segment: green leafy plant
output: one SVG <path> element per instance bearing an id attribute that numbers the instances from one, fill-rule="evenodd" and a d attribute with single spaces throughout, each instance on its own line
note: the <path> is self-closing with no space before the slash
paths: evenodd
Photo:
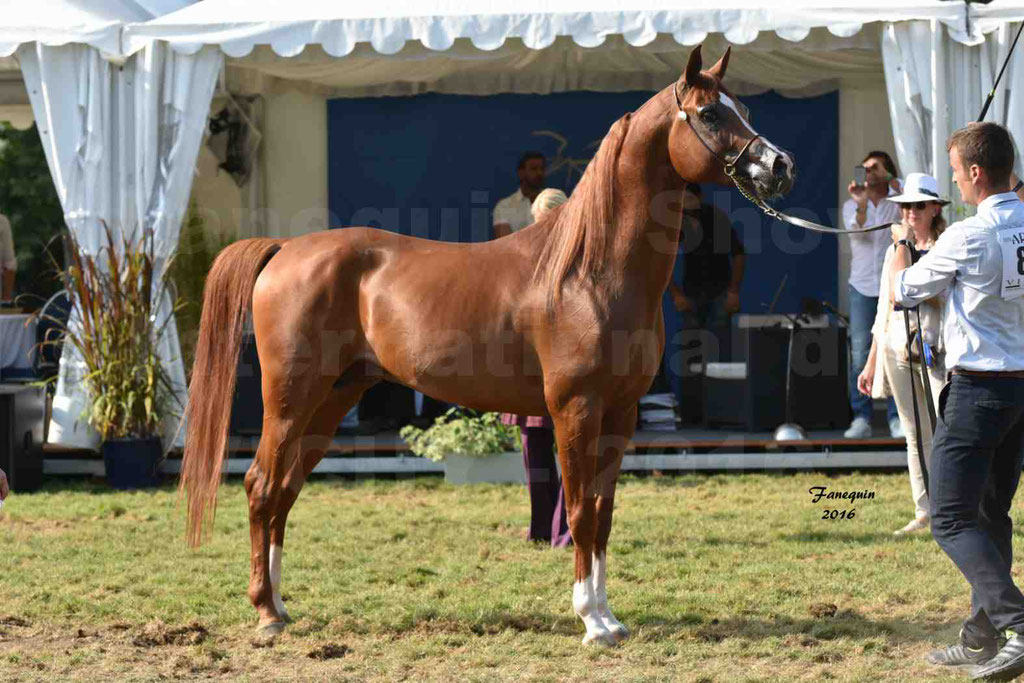
<path id="1" fill-rule="evenodd" d="M 52 180 L 39 134 L 35 124 L 27 130 L 18 130 L 0 121 L 0 211 L 10 219 L 18 264 L 16 292 L 34 295 L 18 300 L 21 306 L 36 307 L 60 289 L 60 284 L 51 266 L 53 260 L 60 257 L 59 242 L 55 251 L 49 249 L 50 242 L 61 232 L 64 225 L 63 211 Z"/>
<path id="2" fill-rule="evenodd" d="M 159 435 L 161 421 L 170 414 L 173 397 L 170 381 L 158 355 L 157 340 L 171 317 L 161 323 L 157 320 L 157 306 L 167 286 L 166 274 L 155 272 L 154 240 L 151 232 L 133 241 L 125 236 L 117 243 L 109 227 L 104 225 L 106 242 L 97 255 L 87 254 L 73 236 L 67 235 L 68 267 L 60 272 L 61 281 L 72 297 L 72 308 L 68 323 L 49 318 L 61 327 L 62 334 L 57 343 L 74 346 L 87 368 L 83 380 L 90 405 L 83 415 L 104 440 L 131 438 L 150 438 Z"/>
<path id="3" fill-rule="evenodd" d="M 459 408 L 451 408 L 443 415 L 436 418 L 434 424 L 426 429 L 421 429 L 411 425 L 401 428 L 400 434 L 414 454 L 436 462 L 451 454 L 479 457 L 520 449 L 520 429 L 516 426 L 503 425 L 499 414 L 492 412 L 480 414 L 476 412 Z"/>
<path id="4" fill-rule="evenodd" d="M 169 268 L 170 277 L 176 287 L 180 305 L 177 315 L 177 324 L 183 361 L 186 368 L 192 368 L 200 320 L 203 291 L 207 276 L 218 253 L 233 241 L 208 232 L 205 220 L 193 202 L 189 207 L 189 211 L 181 230 L 176 254 Z"/>

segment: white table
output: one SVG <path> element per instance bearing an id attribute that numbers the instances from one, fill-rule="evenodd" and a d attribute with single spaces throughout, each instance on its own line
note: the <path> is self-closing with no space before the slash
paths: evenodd
<path id="1" fill-rule="evenodd" d="M 0 312 L 0 375 L 13 371 L 20 376 L 26 371 L 31 371 L 33 348 L 36 342 L 36 321 L 33 315 L 27 314 L 7 314 Z"/>

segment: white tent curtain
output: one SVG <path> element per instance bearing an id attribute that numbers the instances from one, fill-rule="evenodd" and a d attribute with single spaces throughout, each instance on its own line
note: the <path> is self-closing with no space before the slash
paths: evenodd
<path id="1" fill-rule="evenodd" d="M 1019 24 L 1002 22 L 980 45 L 965 45 L 952 38 L 944 25 L 935 21 L 916 21 L 885 25 L 883 30 L 882 51 L 891 118 L 901 173 L 926 172 L 937 177 L 941 193 L 955 201 L 951 217 L 955 220 L 962 211 L 958 204 L 959 196 L 952 184 L 945 144 L 953 131 L 976 119 L 1006 57 Z M 1003 76 L 985 120 L 1005 125 L 1019 144 L 1024 137 L 1024 45 L 1019 43 Z"/>
<path id="2" fill-rule="evenodd" d="M 32 43 L 22 45 L 17 52 L 48 162 L 68 227 L 86 251 L 96 254 L 103 245 L 103 220 L 116 234 L 138 235 L 151 230 L 155 236 L 155 256 L 164 265 L 176 249 L 210 101 L 223 59 L 217 48 L 207 48 L 190 55 L 175 53 L 162 43 L 151 43 L 119 65 L 106 61 L 97 49 L 81 43 L 54 47 Z M 67 352 L 62 359 L 50 430 L 50 441 L 78 447 L 95 448 L 100 438 L 79 418 L 86 403 L 80 380 L 81 361 Z M 173 318 L 159 341 L 159 351 L 182 406 L 185 398 L 185 374 Z M 158 323 L 173 317 L 170 298 L 166 295 L 158 310 Z M 178 418 L 165 425 L 165 445 L 169 446 L 177 433 Z"/>

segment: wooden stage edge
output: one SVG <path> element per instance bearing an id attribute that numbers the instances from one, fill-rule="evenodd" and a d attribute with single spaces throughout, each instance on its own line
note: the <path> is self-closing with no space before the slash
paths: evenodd
<path id="1" fill-rule="evenodd" d="M 905 443 L 902 439 L 844 439 L 839 431 L 811 432 L 807 441 L 773 442 L 770 433 L 746 433 L 704 430 L 687 430 L 672 432 L 638 431 L 623 461 L 623 472 L 744 471 L 748 472 L 831 469 L 901 469 L 907 466 Z M 444 472 L 443 464 L 411 455 L 403 441 L 394 433 L 382 433 L 372 436 L 339 436 L 334 439 L 327 455 L 314 470 L 314 474 L 364 475 L 383 474 L 412 475 Z M 81 475 L 104 476 L 103 460 L 95 452 L 68 449 L 48 444 L 44 446 L 44 473 L 54 475 Z M 243 474 L 248 467 L 259 441 L 258 436 L 230 438 L 226 474 Z M 162 464 L 162 471 L 176 474 L 180 469 L 180 452 L 172 452 Z"/>

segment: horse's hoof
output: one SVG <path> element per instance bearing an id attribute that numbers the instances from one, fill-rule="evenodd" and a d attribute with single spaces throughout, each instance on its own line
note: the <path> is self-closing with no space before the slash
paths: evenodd
<path id="1" fill-rule="evenodd" d="M 260 624 L 257 628 L 257 635 L 264 638 L 272 638 L 281 634 L 285 629 L 286 623 L 283 621 L 275 621 L 264 624 Z"/>
<path id="2" fill-rule="evenodd" d="M 630 637 L 630 631 L 624 626 L 620 624 L 615 626 L 610 627 L 610 632 L 616 643 L 622 643 Z"/>
<path id="3" fill-rule="evenodd" d="M 283 610 L 281 612 L 281 618 L 284 623 L 289 624 L 294 623 L 294 621 L 287 611 Z"/>
<path id="4" fill-rule="evenodd" d="M 606 630 L 593 633 L 589 633 L 584 637 L 582 642 L 584 646 L 610 647 L 614 647 L 619 643 L 610 631 Z"/>

